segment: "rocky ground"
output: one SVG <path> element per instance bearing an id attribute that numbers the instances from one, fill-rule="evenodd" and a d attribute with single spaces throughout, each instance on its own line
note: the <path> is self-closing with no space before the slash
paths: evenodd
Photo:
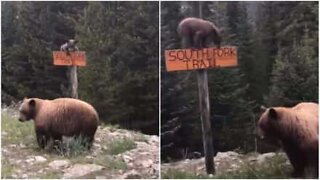
<path id="1" fill-rule="evenodd" d="M 279 178 L 286 177 L 290 170 L 291 166 L 284 153 L 282 152 L 275 153 L 271 152 L 271 153 L 260 154 L 254 153 L 243 155 L 233 151 L 226 152 L 219 152 L 214 158 L 216 174 L 213 176 L 206 176 L 204 158 L 194 159 L 186 159 L 181 161 L 169 163 L 163 163 L 161 166 L 161 172 L 164 178 L 193 178 L 199 177 L 204 178 L 251 178 L 259 178 L 260 174 L 256 175 L 255 173 L 260 173 L 260 170 L 264 171 L 269 174 L 261 176 L 264 177 L 275 176 L 272 178 Z M 177 172 L 182 173 L 186 173 L 189 175 L 179 176 L 177 177 Z M 283 172 L 266 172 L 271 169 L 277 171 L 279 170 Z M 242 171 L 244 173 L 253 173 L 251 174 L 241 175 Z M 232 174 L 232 176 L 228 176 L 228 174 Z"/>
<path id="2" fill-rule="evenodd" d="M 146 135 L 136 132 L 108 126 L 99 126 L 95 138 L 94 145 L 90 151 L 75 153 L 71 155 L 39 149 L 36 144 L 33 129 L 33 122 L 22 123 L 18 122 L 15 114 L 4 109 L 2 111 L 2 150 L 2 178 L 23 178 L 27 179 L 34 178 L 95 178 L 99 179 L 112 178 L 116 179 L 133 178 L 159 178 L 159 137 Z"/>

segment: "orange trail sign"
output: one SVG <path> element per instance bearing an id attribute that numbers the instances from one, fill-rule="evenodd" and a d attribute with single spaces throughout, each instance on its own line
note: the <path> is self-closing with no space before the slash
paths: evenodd
<path id="1" fill-rule="evenodd" d="M 185 49 L 165 50 L 165 56 L 167 72 L 168 71 L 192 70 L 199 69 L 205 69 L 223 67 L 233 67 L 238 65 L 237 56 L 237 48 L 233 46 L 224 46 L 226 47 L 216 48 L 192 49 Z"/>
<path id="2" fill-rule="evenodd" d="M 67 55 L 67 53 L 63 51 L 53 51 L 53 55 L 54 65 L 72 66 L 86 66 L 86 58 L 85 53 L 84 51 L 80 51 L 70 52 L 70 55 Z"/>

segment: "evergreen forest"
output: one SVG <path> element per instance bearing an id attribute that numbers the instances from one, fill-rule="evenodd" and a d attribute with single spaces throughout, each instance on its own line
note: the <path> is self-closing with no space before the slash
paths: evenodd
<path id="1" fill-rule="evenodd" d="M 177 26 L 182 19 L 192 16 L 199 17 L 200 9 L 203 19 L 211 21 L 222 30 L 222 46 L 230 45 L 238 48 L 238 66 L 234 68 L 220 68 L 207 70 L 210 102 L 210 118 L 213 135 L 214 152 L 235 151 L 243 153 L 254 152 L 264 153 L 277 150 L 280 146 L 275 146 L 276 142 L 261 141 L 257 136 L 256 128 L 261 112 L 261 105 L 266 107 L 277 106 L 291 107 L 300 102 L 318 102 L 318 2 L 287 2 L 283 1 L 271 2 L 207 2 L 202 2 L 199 9 L 199 2 L 161 2 L 161 52 L 171 49 L 178 49 L 182 48 L 181 39 L 177 32 Z M 165 68 L 165 59 L 161 53 L 161 157 L 163 162 L 187 158 L 192 158 L 203 154 L 202 136 L 198 97 L 197 76 L 196 71 L 187 71 L 167 72 Z"/>
<path id="2" fill-rule="evenodd" d="M 158 116 L 159 80 L 159 2 L 75 2 L 67 1 L 47 2 L 17 2 L 2 2 L 1 67 L 2 72 L 1 87 L 2 105 L 9 105 L 20 102 L 24 97 L 34 97 L 46 99 L 53 99 L 61 97 L 70 97 L 69 66 L 54 66 L 52 51 L 58 51 L 61 45 L 70 39 L 76 39 L 80 50 L 86 52 L 87 66 L 78 68 L 78 87 L 79 99 L 86 101 L 93 105 L 99 113 L 100 121 L 109 124 L 117 124 L 124 128 L 137 130 L 149 134 L 158 134 L 159 130 Z"/>

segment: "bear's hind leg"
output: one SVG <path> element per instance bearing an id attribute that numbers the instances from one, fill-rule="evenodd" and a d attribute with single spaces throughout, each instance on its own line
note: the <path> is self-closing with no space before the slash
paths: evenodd
<path id="1" fill-rule="evenodd" d="M 88 150 L 90 150 L 93 144 L 94 138 L 94 136 L 89 136 L 88 138 L 88 142 L 87 146 Z"/>
<path id="2" fill-rule="evenodd" d="M 53 137 L 49 136 L 48 135 L 47 142 L 47 143 L 45 147 L 45 150 L 51 151 L 53 149 L 54 145 L 54 141 Z"/>
<path id="3" fill-rule="evenodd" d="M 53 136 L 54 144 L 53 145 L 54 149 L 55 149 L 59 151 L 63 152 L 64 150 L 63 144 L 62 137 L 61 135 L 55 135 Z"/>

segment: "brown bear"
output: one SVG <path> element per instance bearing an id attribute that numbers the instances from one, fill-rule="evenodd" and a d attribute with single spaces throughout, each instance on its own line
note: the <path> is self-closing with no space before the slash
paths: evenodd
<path id="1" fill-rule="evenodd" d="M 41 148 L 45 148 L 50 143 L 54 142 L 55 140 L 62 141 L 62 136 L 66 136 L 69 137 L 74 136 L 77 138 L 81 137 L 85 138 L 89 149 L 93 142 L 95 133 L 97 129 L 99 118 L 97 113 L 95 109 L 89 104 L 83 101 L 75 99 L 69 98 L 60 98 L 52 100 L 47 100 L 36 98 L 25 98 L 22 103 L 19 109 L 19 121 L 24 122 L 33 119 L 35 128 L 36 136 L 38 144 Z"/>
<path id="2" fill-rule="evenodd" d="M 274 138 L 280 140 L 284 150 L 288 157 L 288 158 L 294 169 L 293 176 L 296 177 L 309 177 L 318 178 L 318 108 L 318 104 L 314 103 L 301 103 L 291 108 L 279 107 L 275 107 L 269 108 L 262 114 L 258 123 L 258 132 L 261 137 L 269 137 Z"/>
<path id="3" fill-rule="evenodd" d="M 198 18 L 193 17 L 189 17 L 182 20 L 179 24 L 177 29 L 178 33 L 183 39 L 185 41 L 186 41 L 188 47 L 190 46 L 198 48 L 206 48 L 209 41 L 213 41 L 218 48 L 220 48 L 221 40 L 220 31 L 212 22 Z"/>

